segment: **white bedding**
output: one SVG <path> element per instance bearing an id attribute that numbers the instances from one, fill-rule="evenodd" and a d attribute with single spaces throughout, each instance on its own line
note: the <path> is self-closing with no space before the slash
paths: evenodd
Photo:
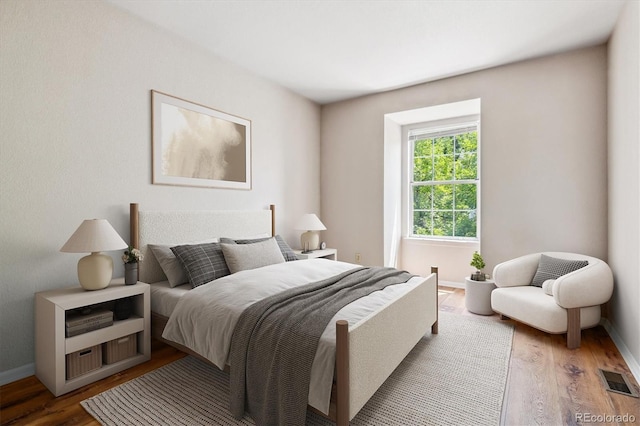
<path id="1" fill-rule="evenodd" d="M 181 297 L 192 289 L 191 285 L 187 283 L 176 287 L 171 287 L 169 281 L 160 281 L 150 285 L 151 301 L 151 311 L 166 317 L 170 316 Z"/>
<path id="2" fill-rule="evenodd" d="M 318 281 L 359 266 L 347 263 L 322 259 L 311 259 L 265 266 L 261 268 L 243 271 L 219 279 L 186 292 L 177 303 L 163 333 L 163 338 L 183 345 L 203 356 L 220 368 L 224 368 L 227 361 L 233 331 L 239 317 L 244 309 L 259 300 L 289 288 Z M 335 320 L 340 319 L 347 320 L 351 326 L 398 298 L 423 281 L 422 277 L 414 277 L 406 284 L 394 285 L 353 302 L 339 311 L 329 323 L 321 337 L 316 355 L 312 366 L 309 394 L 309 405 L 328 415 L 334 373 L 335 355 Z"/>

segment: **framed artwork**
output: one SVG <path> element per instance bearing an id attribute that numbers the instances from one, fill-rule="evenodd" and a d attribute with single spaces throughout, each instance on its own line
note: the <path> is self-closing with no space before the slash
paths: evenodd
<path id="1" fill-rule="evenodd" d="M 241 189 L 251 190 L 251 121 L 159 92 L 152 90 L 152 180 L 154 184 Z"/>

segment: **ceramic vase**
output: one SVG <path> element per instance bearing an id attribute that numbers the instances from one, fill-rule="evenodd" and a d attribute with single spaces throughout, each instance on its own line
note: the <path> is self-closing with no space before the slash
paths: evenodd
<path id="1" fill-rule="evenodd" d="M 132 285 L 137 283 L 138 277 L 138 264 L 136 263 L 125 263 L 125 285 Z"/>

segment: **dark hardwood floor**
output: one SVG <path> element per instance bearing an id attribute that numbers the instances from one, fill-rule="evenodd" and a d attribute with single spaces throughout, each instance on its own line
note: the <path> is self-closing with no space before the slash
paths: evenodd
<path id="1" fill-rule="evenodd" d="M 531 425 L 570 425 L 587 424 L 640 425 L 640 399 L 605 391 L 598 375 L 598 368 L 626 373 L 636 390 L 640 390 L 619 352 L 604 329 L 599 327 L 583 331 L 581 348 L 574 350 L 566 350 L 564 335 L 550 335 L 513 321 L 515 329 L 507 388 L 503 406 L 502 424 L 510 426 Z M 152 343 L 152 357 L 150 361 L 56 398 L 33 376 L 0 387 L 0 422 L 4 425 L 99 425 L 96 421 L 86 413 L 79 403 L 83 400 L 181 358 L 184 354 L 154 339 Z M 474 315 L 465 310 L 464 291 L 460 289 L 441 288 L 439 299 L 440 310 L 463 315 Z M 489 317 L 496 321 L 501 321 L 497 315 Z"/>

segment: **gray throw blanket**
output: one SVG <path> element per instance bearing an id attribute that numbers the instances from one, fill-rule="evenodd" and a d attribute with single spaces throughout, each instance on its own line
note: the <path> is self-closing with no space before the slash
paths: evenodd
<path id="1" fill-rule="evenodd" d="M 246 409 L 251 414 L 257 425 L 305 425 L 311 369 L 320 337 L 330 320 L 340 309 L 359 298 L 391 285 L 407 282 L 413 275 L 393 268 L 374 267 L 370 268 L 357 268 L 324 280 L 288 290 L 262 300 L 250 306 L 241 314 L 233 334 L 230 350 L 230 408 L 233 415 L 240 420 Z"/>

